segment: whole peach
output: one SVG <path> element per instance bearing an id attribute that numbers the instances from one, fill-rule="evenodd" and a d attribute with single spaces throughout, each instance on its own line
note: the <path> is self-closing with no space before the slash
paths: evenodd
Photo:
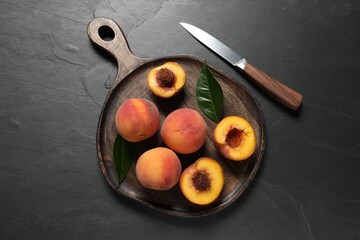
<path id="1" fill-rule="evenodd" d="M 192 153 L 200 149 L 204 143 L 206 139 L 207 131 L 207 125 L 205 121 L 200 114 L 196 111 L 192 109 L 188 108 L 180 108 L 170 113 L 165 119 L 162 125 L 160 133 L 163 140 L 166 145 L 177 153 L 186 154 Z"/>
<path id="2" fill-rule="evenodd" d="M 128 100 L 121 104 L 116 113 L 115 118 L 115 122 L 116 128 L 119 134 L 125 139 L 130 142 L 138 142 L 149 138 L 154 135 L 159 128 L 160 124 L 160 115 L 158 109 L 154 103 L 146 99 L 140 98 L 133 98 Z"/>
<path id="3" fill-rule="evenodd" d="M 177 184 L 181 175 L 181 164 L 179 159 L 175 153 L 171 150 L 167 148 L 161 147 L 156 147 L 145 152 L 140 156 L 136 164 L 136 177 L 141 185 L 147 188 L 155 190 L 168 190 L 173 187 Z"/>

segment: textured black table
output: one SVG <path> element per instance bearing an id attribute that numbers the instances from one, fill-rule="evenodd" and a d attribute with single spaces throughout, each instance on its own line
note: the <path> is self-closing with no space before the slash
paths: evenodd
<path id="1" fill-rule="evenodd" d="M 176 0 L 166 1 L 88 1 L 1 0 L 0 5 L 0 190 L 0 239 L 309 239 L 360 239 L 360 46 L 360 4 L 357 0 L 301 1 L 297 0 L 285 1 L 250 0 L 208 1 L 203 0 L 187 1 Z M 101 107 L 117 70 L 114 60 L 96 49 L 90 42 L 86 33 L 87 24 L 96 16 L 111 17 L 123 28 L 133 52 L 140 57 L 158 57 L 175 54 L 194 54 L 202 57 L 242 83 L 257 97 L 264 111 L 267 127 L 267 147 L 261 168 L 251 186 L 234 204 L 217 214 L 202 218 L 186 219 L 171 217 L 140 205 L 118 195 L 108 187 L 99 168 L 95 145 L 96 126 Z M 240 74 L 195 40 L 179 25 L 180 21 L 191 23 L 210 32 L 276 78 L 305 95 L 303 105 L 297 113 L 286 110 L 264 95 Z"/>

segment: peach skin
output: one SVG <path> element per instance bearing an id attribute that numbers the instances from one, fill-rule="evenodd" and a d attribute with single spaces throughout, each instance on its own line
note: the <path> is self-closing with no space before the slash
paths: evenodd
<path id="1" fill-rule="evenodd" d="M 167 116 L 162 125 L 160 132 L 162 139 L 166 145 L 177 153 L 186 154 L 192 153 L 200 149 L 204 143 L 206 139 L 207 133 L 207 125 L 205 121 L 200 114 L 196 111 L 192 109 L 188 108 L 181 108 L 172 112 Z"/>
<path id="2" fill-rule="evenodd" d="M 175 153 L 171 150 L 167 148 L 161 147 L 156 147 L 145 152 L 140 156 L 136 164 L 136 168 L 135 170 L 137 179 L 141 185 L 147 188 L 155 190 L 168 190 L 175 186 L 178 182 L 181 174 L 181 164 L 179 159 Z"/>
<path id="3" fill-rule="evenodd" d="M 154 103 L 146 99 L 140 98 L 133 98 L 128 100 L 121 104 L 116 113 L 115 118 L 115 122 L 116 128 L 119 134 L 125 139 L 130 142 L 137 142 L 142 141 L 154 135 L 159 128 L 160 124 L 160 115 L 158 109 Z"/>

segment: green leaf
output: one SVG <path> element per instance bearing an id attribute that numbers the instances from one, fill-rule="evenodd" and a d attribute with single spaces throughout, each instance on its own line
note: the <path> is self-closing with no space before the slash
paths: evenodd
<path id="1" fill-rule="evenodd" d="M 215 122 L 219 122 L 222 118 L 223 113 L 224 101 L 223 92 L 220 85 L 209 70 L 207 66 L 206 62 L 204 62 L 198 79 L 196 91 L 196 96 L 198 104 L 205 115 L 209 118 Z"/>
<path id="2" fill-rule="evenodd" d="M 118 175 L 119 180 L 117 188 L 120 184 L 125 178 L 131 166 L 132 162 L 130 155 L 129 144 L 129 143 L 118 134 L 115 140 L 113 147 L 113 157 L 116 168 Z"/>

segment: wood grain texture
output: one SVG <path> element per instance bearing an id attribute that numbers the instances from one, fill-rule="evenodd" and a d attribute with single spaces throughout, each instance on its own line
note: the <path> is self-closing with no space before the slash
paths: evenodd
<path id="1" fill-rule="evenodd" d="M 224 93 L 224 116 L 236 115 L 241 116 L 248 120 L 253 126 L 257 137 L 255 153 L 247 160 L 238 162 L 225 159 L 218 153 L 213 144 L 213 131 L 216 125 L 202 113 L 196 101 L 196 84 L 204 60 L 194 56 L 188 55 L 172 56 L 155 59 L 139 59 L 132 54 L 120 29 L 112 20 L 104 18 L 96 18 L 89 24 L 88 33 L 91 40 L 96 44 L 106 49 L 117 59 L 119 66 L 119 72 L 106 99 L 99 118 L 97 133 L 97 152 L 100 164 L 101 170 L 110 186 L 120 194 L 144 205 L 168 214 L 181 217 L 193 217 L 204 216 L 218 212 L 233 203 L 243 192 L 248 186 L 254 177 L 261 163 L 265 148 L 265 125 L 263 113 L 259 105 L 252 95 L 240 84 L 220 71 L 209 65 L 210 70 L 221 86 Z M 206 206 L 198 206 L 189 202 L 181 193 L 179 184 L 167 191 L 155 191 L 144 188 L 136 180 L 134 168 L 137 159 L 146 150 L 159 146 L 165 146 L 158 133 L 151 138 L 142 142 L 130 144 L 132 156 L 134 163 L 122 184 L 116 189 L 118 179 L 112 156 L 112 149 L 117 133 L 114 121 L 115 113 L 122 102 L 132 97 L 145 98 L 154 102 L 159 108 L 162 123 L 168 114 L 178 108 L 187 107 L 197 110 L 204 118 L 208 126 L 207 138 L 203 147 L 193 154 L 179 155 L 183 170 L 199 158 L 205 156 L 216 159 L 223 167 L 225 178 L 224 190 L 216 201 Z M 152 94 L 148 88 L 146 81 L 149 70 L 168 61 L 175 61 L 182 65 L 187 75 L 187 81 L 182 91 L 174 97 L 169 99 L 161 99 Z M 98 28 L 105 25 L 109 26 L 115 33 L 114 39 L 110 42 L 106 42 L 98 36 Z"/>
<path id="2" fill-rule="evenodd" d="M 244 71 L 253 81 L 256 85 L 264 91 L 271 97 L 285 106 L 295 111 L 300 107 L 303 98 L 301 94 L 291 89 L 280 82 L 271 77 L 258 68 L 248 62 L 245 66 Z"/>

